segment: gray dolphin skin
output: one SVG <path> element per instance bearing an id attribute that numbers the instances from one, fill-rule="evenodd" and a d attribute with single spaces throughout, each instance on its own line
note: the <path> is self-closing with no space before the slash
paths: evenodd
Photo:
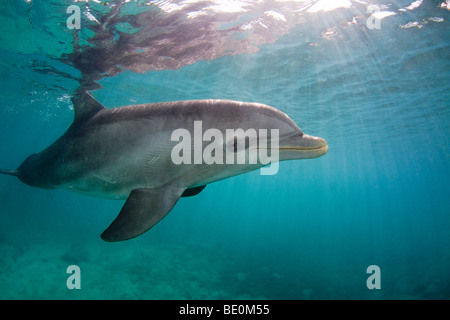
<path id="1" fill-rule="evenodd" d="M 191 134 L 193 147 L 197 142 L 194 122 L 201 123 L 203 132 L 211 128 L 223 134 L 223 149 L 229 150 L 228 145 L 236 142 L 228 141 L 226 133 L 228 129 L 255 129 L 258 133 L 262 129 L 270 130 L 278 129 L 278 146 L 269 148 L 271 152 L 278 151 L 278 161 L 297 159 L 315 158 L 325 154 L 329 150 L 325 140 L 307 135 L 284 113 L 268 105 L 225 100 L 196 100 L 134 105 L 110 109 L 103 106 L 87 91 L 73 96 L 75 114 L 73 123 L 61 137 L 46 149 L 30 156 L 15 170 L 0 170 L 0 173 L 16 176 L 23 182 L 31 186 L 49 189 L 62 188 L 92 196 L 113 199 L 127 199 L 118 216 L 101 236 L 104 241 L 120 241 L 138 237 L 164 218 L 180 198 L 199 194 L 207 184 L 263 167 L 266 163 L 259 161 L 251 164 L 247 159 L 245 163 L 204 163 L 207 161 L 176 164 L 172 158 L 173 150 L 181 141 L 172 137 L 174 131 L 182 128 Z M 212 143 L 203 137 L 199 145 L 203 148 Z M 258 150 L 245 144 L 247 155 Z"/>

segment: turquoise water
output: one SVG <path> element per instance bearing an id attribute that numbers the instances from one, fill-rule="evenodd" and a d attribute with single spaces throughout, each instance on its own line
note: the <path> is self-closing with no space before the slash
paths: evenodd
<path id="1" fill-rule="evenodd" d="M 351 1 L 328 2 L 324 1 L 290 1 L 265 3 L 218 1 L 208 2 L 159 1 L 149 2 L 75 3 L 81 7 L 81 30 L 69 30 L 66 25 L 68 1 L 30 1 L 8 1 L 1 4 L 0 61 L 1 84 L 0 89 L 0 168 L 15 169 L 29 154 L 40 151 L 62 135 L 73 120 L 73 108 L 69 98 L 82 82 L 105 107 L 173 100 L 219 98 L 266 103 L 288 113 L 304 132 L 327 139 L 329 153 L 317 159 L 283 162 L 277 175 L 263 177 L 257 171 L 211 184 L 199 195 L 181 199 L 167 217 L 143 236 L 122 243 L 105 243 L 98 237 L 119 212 L 124 202 L 92 198 L 62 190 L 51 191 L 29 187 L 13 177 L 0 175 L 0 299 L 445 299 L 450 299 L 450 169 L 450 16 L 446 1 L 370 2 L 391 15 L 377 21 L 380 27 L 371 30 L 367 4 Z M 81 290 L 69 290 L 66 285 L 68 265 L 79 265 L 81 272 Z M 380 266 L 381 289 L 368 290 L 366 283 L 368 265 Z"/>

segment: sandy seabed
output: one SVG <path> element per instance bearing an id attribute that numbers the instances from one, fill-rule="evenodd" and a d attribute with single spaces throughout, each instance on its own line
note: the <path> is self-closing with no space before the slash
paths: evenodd
<path id="1" fill-rule="evenodd" d="M 0 245 L 0 299 L 268 299 L 262 294 L 248 293 L 244 284 L 248 277 L 245 271 L 239 271 L 235 261 L 229 258 L 218 260 L 219 256 L 208 248 L 198 248 L 194 251 L 188 251 L 183 246 L 171 245 L 151 246 L 134 251 L 120 252 L 113 247 L 106 248 L 102 243 L 96 247 L 76 244 L 69 246 L 56 244 L 51 246 L 38 244 L 28 247 L 20 247 L 3 241 Z M 67 267 L 74 264 L 80 267 L 80 275 L 81 289 L 67 289 L 66 281 L 71 274 L 67 272 Z"/>
<path id="2" fill-rule="evenodd" d="M 326 270 L 323 263 L 304 256 L 288 263 L 260 253 L 255 255 L 233 252 L 216 246 L 185 244 L 157 244 L 153 243 L 144 246 L 139 243 L 126 248 L 121 245 L 106 243 L 99 240 L 97 244 L 71 244 L 63 243 L 18 245 L 8 241 L 0 241 L 0 299 L 202 299 L 224 299 L 251 300 L 274 299 L 449 299 L 448 295 L 444 292 L 449 283 L 449 276 L 445 274 L 438 278 L 430 276 L 436 273 L 432 265 L 425 269 L 431 271 L 420 278 L 415 276 L 415 281 L 411 281 L 412 275 L 405 270 L 401 270 L 389 275 L 383 275 L 382 290 L 368 290 L 365 285 L 367 275 L 349 262 L 332 264 Z M 66 281 L 72 275 L 66 271 L 69 265 L 77 265 L 80 269 L 81 289 L 68 289 Z"/>

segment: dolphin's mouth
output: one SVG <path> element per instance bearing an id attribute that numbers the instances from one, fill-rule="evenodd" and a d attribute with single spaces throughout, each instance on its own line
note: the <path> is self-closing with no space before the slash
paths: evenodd
<path id="1" fill-rule="evenodd" d="M 316 151 L 322 150 L 327 151 L 328 149 L 328 145 L 323 146 L 317 147 L 312 146 L 308 147 L 290 146 L 285 146 L 277 148 L 280 150 L 284 150 L 301 151 L 309 151 L 318 150 Z"/>
<path id="2" fill-rule="evenodd" d="M 293 136 L 290 140 L 285 142 L 286 143 L 278 148 L 281 150 L 303 151 L 324 150 L 328 150 L 327 142 L 322 138 L 303 134 L 300 136 Z"/>
<path id="3" fill-rule="evenodd" d="M 302 159 L 315 158 L 326 154 L 328 150 L 328 146 L 326 141 L 320 137 L 316 137 L 303 134 L 290 137 L 288 141 L 286 141 L 282 145 L 278 147 L 280 154 L 280 159 Z"/>
<path id="4" fill-rule="evenodd" d="M 316 147 L 312 146 L 300 146 L 302 147 L 296 146 L 283 146 L 278 148 L 280 152 L 291 152 L 300 154 L 304 154 L 304 156 L 313 158 L 321 156 L 327 153 L 328 151 L 328 145 L 323 145 L 325 146 L 320 146 Z"/>

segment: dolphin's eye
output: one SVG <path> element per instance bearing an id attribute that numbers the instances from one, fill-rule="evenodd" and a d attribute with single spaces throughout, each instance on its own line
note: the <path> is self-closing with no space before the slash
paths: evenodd
<path id="1" fill-rule="evenodd" d="M 234 137 L 233 140 L 229 141 L 226 145 L 226 149 L 228 152 L 232 152 L 237 153 L 239 148 L 241 147 L 238 141 L 238 138 L 236 137 Z"/>
<path id="2" fill-rule="evenodd" d="M 234 137 L 233 144 L 233 149 L 234 153 L 238 152 L 238 147 L 242 148 L 242 147 L 238 142 L 238 138 L 236 137 Z M 245 138 L 244 143 L 244 149 L 248 149 L 249 147 L 249 139 L 247 138 Z"/>
<path id="3" fill-rule="evenodd" d="M 231 139 L 229 139 L 225 146 L 225 147 L 228 153 L 229 152 L 237 153 L 241 151 L 247 150 L 252 146 L 256 145 L 257 137 L 250 137 L 246 136 L 242 135 L 244 136 L 235 136 Z"/>

